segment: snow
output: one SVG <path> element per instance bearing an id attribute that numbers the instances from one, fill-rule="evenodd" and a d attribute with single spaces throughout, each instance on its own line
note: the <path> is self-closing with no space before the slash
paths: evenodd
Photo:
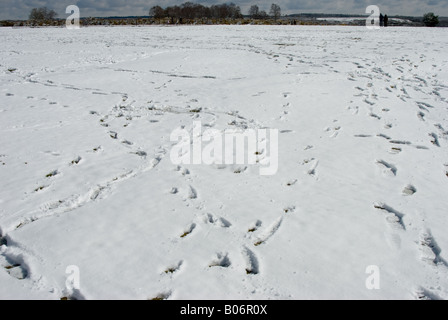
<path id="1" fill-rule="evenodd" d="M 270 26 L 180 26 L 176 27 L 93 27 L 71 30 L 52 28 L 28 29 L 1 28 L 0 83 L 0 299 L 371 299 L 448 299 L 448 240 L 446 215 L 448 206 L 448 114 L 447 33 L 438 28 L 391 28 L 371 31 L 364 27 Z M 259 175 L 261 164 L 174 164 L 169 155 L 176 143 L 170 140 L 171 133 L 180 127 L 192 133 L 194 124 L 200 121 L 203 130 L 278 129 L 278 171 L 273 175 Z M 379 270 L 379 289 L 369 288 L 370 270 Z M 79 286 L 66 285 L 72 276 L 79 280 Z"/>

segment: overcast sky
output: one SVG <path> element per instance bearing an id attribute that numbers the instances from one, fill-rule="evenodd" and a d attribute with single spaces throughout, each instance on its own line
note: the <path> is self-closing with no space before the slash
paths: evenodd
<path id="1" fill-rule="evenodd" d="M 232 1 L 220 0 L 194 0 L 190 2 L 199 3 L 209 6 L 216 4 L 228 3 L 233 2 L 241 7 L 243 14 L 247 14 L 249 7 L 255 4 L 262 10 L 269 12 L 271 3 L 277 3 L 282 8 L 282 14 L 303 13 L 338 13 L 363 14 L 368 5 L 378 5 L 382 12 L 391 15 L 402 15 L 421 16 L 425 13 L 432 12 L 440 16 L 448 16 L 448 0 L 236 0 Z M 31 9 L 45 6 L 56 11 L 59 18 L 64 18 L 70 15 L 65 13 L 65 8 L 69 5 L 78 5 L 82 17 L 97 16 L 142 16 L 147 15 L 150 8 L 155 5 L 163 7 L 182 4 L 188 0 L 69 0 L 0 0 L 0 20 L 13 19 L 26 19 Z"/>

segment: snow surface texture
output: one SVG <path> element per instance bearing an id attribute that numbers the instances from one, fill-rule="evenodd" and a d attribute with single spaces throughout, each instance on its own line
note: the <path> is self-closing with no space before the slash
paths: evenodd
<path id="1" fill-rule="evenodd" d="M 448 299 L 448 67 L 448 35 L 444 29 L 400 28 L 369 30 L 360 27 L 184 26 L 63 29 L 0 29 L 0 247 L 0 298 L 19 299 Z M 221 130 L 269 128 L 279 130 L 279 167 L 276 176 L 260 176 L 258 165 L 175 165 L 170 161 L 171 132 L 182 126 L 191 132 L 194 121 L 201 121 L 203 127 Z M 368 288 L 371 266 L 378 266 L 378 288 Z"/>

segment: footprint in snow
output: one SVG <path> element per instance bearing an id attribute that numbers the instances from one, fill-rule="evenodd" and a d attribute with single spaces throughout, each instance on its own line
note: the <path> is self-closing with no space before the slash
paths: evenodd
<path id="1" fill-rule="evenodd" d="M 190 173 L 190 171 L 186 168 L 179 166 L 177 166 L 175 170 L 175 171 L 179 172 L 184 176 L 189 175 Z"/>
<path id="2" fill-rule="evenodd" d="M 22 279 L 28 278 L 27 277 L 29 273 L 27 269 L 21 261 L 20 262 L 21 259 L 10 256 L 1 256 L 1 260 L 0 261 L 2 266 L 6 271 L 9 275 L 19 280 L 24 280 Z"/>
<path id="3" fill-rule="evenodd" d="M 259 273 L 260 272 L 258 259 L 257 258 L 255 254 L 249 248 L 245 247 L 243 247 L 242 253 L 246 266 L 245 270 L 247 275 L 255 275 Z"/>
<path id="4" fill-rule="evenodd" d="M 414 296 L 416 300 L 433 300 L 437 301 L 439 300 L 443 300 L 442 298 L 430 291 L 429 290 L 422 287 L 420 287 L 415 291 Z"/>
<path id="5" fill-rule="evenodd" d="M 440 147 L 440 144 L 438 139 L 438 135 L 435 133 L 430 133 L 429 136 L 432 137 L 431 142 L 434 145 L 438 147 Z"/>
<path id="6" fill-rule="evenodd" d="M 390 227 L 395 230 L 401 230 L 406 231 L 406 227 L 404 223 L 403 219 L 405 215 L 394 209 L 386 204 L 382 203 L 374 203 L 374 208 L 382 211 L 386 216 L 386 220 Z"/>
<path id="7" fill-rule="evenodd" d="M 168 300 L 168 299 L 172 294 L 172 292 L 170 291 L 164 291 L 166 292 L 162 292 L 158 294 L 154 297 L 152 298 L 147 299 L 149 300 Z"/>
<path id="8" fill-rule="evenodd" d="M 324 130 L 324 131 L 329 133 L 329 137 L 332 138 L 336 138 L 338 135 L 341 129 L 340 125 L 332 128 L 329 127 L 326 127 Z"/>
<path id="9" fill-rule="evenodd" d="M 261 220 L 256 220 L 253 224 L 249 226 L 248 231 L 250 233 L 255 232 L 260 226 L 261 228 L 262 222 Z"/>
<path id="10" fill-rule="evenodd" d="M 181 259 L 180 261 L 174 264 L 170 265 L 163 270 L 163 273 L 166 274 L 172 274 L 180 270 L 181 266 L 182 266 L 183 262 Z"/>
<path id="11" fill-rule="evenodd" d="M 180 238 L 184 238 L 191 234 L 194 230 L 196 228 L 196 224 L 194 223 L 189 224 L 184 230 L 183 229 L 181 236 L 180 234 Z"/>
<path id="12" fill-rule="evenodd" d="M 376 160 L 376 162 L 381 169 L 382 169 L 383 174 L 384 174 L 387 176 L 396 176 L 397 172 L 397 168 L 394 165 L 383 160 Z"/>
<path id="13" fill-rule="evenodd" d="M 78 157 L 77 157 L 73 160 L 72 160 L 70 164 L 72 165 L 76 165 L 80 163 L 82 159 L 79 155 Z"/>
<path id="14" fill-rule="evenodd" d="M 419 248 L 422 254 L 421 256 L 422 260 L 432 265 L 439 266 L 443 266 L 448 267 L 448 262 L 443 259 L 441 255 L 442 251 L 431 233 L 430 229 L 423 231 L 420 235 L 420 239 L 418 243 L 419 244 Z"/>
<path id="15" fill-rule="evenodd" d="M 226 219 L 222 217 L 216 218 L 210 213 L 208 213 L 203 216 L 203 220 L 204 222 L 224 228 L 229 228 L 232 224 Z"/>
<path id="16" fill-rule="evenodd" d="M 403 195 L 410 196 L 416 193 L 417 191 L 417 189 L 412 185 L 407 185 L 403 190 L 403 192 L 402 190 Z"/>
<path id="17" fill-rule="evenodd" d="M 284 217 L 280 217 L 269 226 L 260 234 L 258 236 L 254 243 L 254 246 L 258 246 L 264 243 L 276 233 L 280 227 Z"/>
<path id="18" fill-rule="evenodd" d="M 231 262 L 229 258 L 228 257 L 228 253 L 226 253 L 218 252 L 217 254 L 216 252 L 216 257 L 210 262 L 208 266 L 211 268 L 212 267 L 221 267 L 226 268 L 230 266 L 231 264 Z"/>
<path id="19" fill-rule="evenodd" d="M 305 161 L 301 164 L 308 164 L 309 162 L 310 166 L 309 168 L 306 172 L 308 175 L 317 179 L 317 169 L 319 162 L 319 161 L 313 158 L 309 160 L 308 159 L 304 160 Z"/>

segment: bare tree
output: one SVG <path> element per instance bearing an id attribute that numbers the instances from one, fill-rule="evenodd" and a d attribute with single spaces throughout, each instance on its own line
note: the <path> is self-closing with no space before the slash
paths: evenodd
<path id="1" fill-rule="evenodd" d="M 149 15 L 156 19 L 160 19 L 164 17 L 164 9 L 162 7 L 158 6 L 155 6 L 151 8 L 149 12 Z"/>
<path id="2" fill-rule="evenodd" d="M 40 8 L 36 8 L 32 9 L 29 16 L 29 20 L 42 21 L 50 20 L 54 20 L 56 18 L 57 14 L 54 10 L 49 10 L 48 8 L 44 7 Z"/>
<path id="3" fill-rule="evenodd" d="M 263 10 L 259 12 L 259 18 L 262 19 L 267 19 L 268 17 L 268 13 L 267 15 L 266 11 Z"/>
<path id="4" fill-rule="evenodd" d="M 257 5 L 252 5 L 249 10 L 249 14 L 252 18 L 257 19 L 255 18 L 259 18 L 260 13 L 259 8 Z"/>
<path id="5" fill-rule="evenodd" d="M 271 7 L 270 11 L 270 15 L 276 20 L 281 16 L 281 10 L 280 6 L 276 4 L 272 4 Z"/>

